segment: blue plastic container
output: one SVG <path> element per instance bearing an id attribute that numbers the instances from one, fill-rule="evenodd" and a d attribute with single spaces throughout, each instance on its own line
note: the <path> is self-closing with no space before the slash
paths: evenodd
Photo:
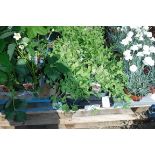
<path id="1" fill-rule="evenodd" d="M 48 98 L 33 98 L 31 99 L 25 99 L 25 101 L 27 105 L 26 107 L 28 108 L 24 109 L 20 109 L 21 111 L 25 111 L 25 112 L 29 111 L 29 112 L 33 111 L 31 112 L 45 111 L 54 110 L 54 108 L 52 106 L 51 100 Z M 6 99 L 0 99 L 0 111 L 3 111 L 5 104 L 10 100 Z"/>

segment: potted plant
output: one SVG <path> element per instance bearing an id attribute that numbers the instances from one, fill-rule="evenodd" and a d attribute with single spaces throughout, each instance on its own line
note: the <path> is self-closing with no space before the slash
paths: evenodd
<path id="1" fill-rule="evenodd" d="M 149 77 L 147 75 L 143 74 L 143 71 L 141 70 L 138 71 L 137 69 L 137 71 L 133 73 L 133 72 L 129 75 L 128 76 L 127 88 L 128 94 L 132 99 L 134 101 L 140 101 L 144 95 L 145 97 L 149 92 L 149 87 L 148 89 L 149 81 Z"/>
<path id="2" fill-rule="evenodd" d="M 133 100 L 140 100 L 141 98 L 149 93 L 149 89 L 148 87 L 150 84 L 152 78 L 152 74 L 155 63 L 154 61 L 155 55 L 155 48 L 153 45 L 155 38 L 153 37 L 151 32 L 149 32 L 149 27 L 147 26 L 133 27 L 135 26 L 125 26 L 121 27 L 117 27 L 115 28 L 118 33 L 114 33 L 118 35 L 118 37 L 111 36 L 115 39 L 117 38 L 120 42 L 117 41 L 115 46 L 113 47 L 122 47 L 118 49 L 120 50 L 118 51 L 122 52 L 124 65 L 124 70 L 127 76 L 126 88 L 128 88 L 124 91 L 131 96 Z"/>

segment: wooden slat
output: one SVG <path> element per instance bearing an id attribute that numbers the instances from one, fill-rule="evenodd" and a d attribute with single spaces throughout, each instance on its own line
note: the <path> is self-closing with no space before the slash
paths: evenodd
<path id="1" fill-rule="evenodd" d="M 66 113 L 62 111 L 58 110 L 58 111 L 34 112 L 28 112 L 27 115 L 27 120 L 23 123 L 19 123 L 5 120 L 4 115 L 0 114 L 0 127 L 7 126 L 5 127 L 28 125 L 50 125 L 55 124 L 59 125 L 60 128 L 106 128 L 112 126 L 118 126 L 122 124 L 121 122 L 124 121 L 132 121 L 138 119 L 134 112 L 133 113 L 133 109 L 115 109 L 109 108 L 111 109 L 101 109 L 99 110 L 94 113 L 91 111 L 79 110 L 76 112 L 72 112 Z"/>

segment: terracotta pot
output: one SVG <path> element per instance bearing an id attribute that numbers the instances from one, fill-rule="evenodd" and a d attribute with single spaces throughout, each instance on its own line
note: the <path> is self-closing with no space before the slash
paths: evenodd
<path id="1" fill-rule="evenodd" d="M 151 86 L 150 88 L 150 92 L 153 94 L 155 94 L 155 86 Z"/>
<path id="2" fill-rule="evenodd" d="M 140 101 L 142 98 L 142 96 L 131 95 L 131 99 L 134 101 Z"/>
<path id="3" fill-rule="evenodd" d="M 23 86 L 26 90 L 31 89 L 33 89 L 33 84 L 31 83 L 27 83 L 23 84 Z"/>
<path id="4" fill-rule="evenodd" d="M 0 85 L 0 91 L 7 92 L 9 92 L 9 88 L 8 88 L 4 85 Z"/>

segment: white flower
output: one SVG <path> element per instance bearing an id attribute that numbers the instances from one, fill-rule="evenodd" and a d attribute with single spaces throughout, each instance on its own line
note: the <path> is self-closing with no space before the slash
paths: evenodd
<path id="1" fill-rule="evenodd" d="M 120 31 L 121 29 L 121 27 L 117 27 L 117 31 Z"/>
<path id="2" fill-rule="evenodd" d="M 122 26 L 121 29 L 121 31 L 126 31 L 127 30 L 127 26 Z"/>
<path id="3" fill-rule="evenodd" d="M 139 29 L 141 27 L 137 26 L 130 26 L 131 29 Z"/>
<path id="4" fill-rule="evenodd" d="M 142 44 L 137 44 L 138 48 L 142 48 Z"/>
<path id="5" fill-rule="evenodd" d="M 144 55 L 144 53 L 142 52 L 138 52 L 136 55 L 140 57 L 143 57 Z"/>
<path id="6" fill-rule="evenodd" d="M 143 50 L 148 51 L 149 51 L 149 47 L 150 48 L 148 45 L 144 45 L 143 48 Z"/>
<path id="7" fill-rule="evenodd" d="M 130 69 L 131 72 L 136 72 L 137 70 L 137 66 L 135 65 L 131 65 L 129 69 Z"/>
<path id="8" fill-rule="evenodd" d="M 139 49 L 137 45 L 134 45 L 130 47 L 131 50 L 135 51 Z"/>
<path id="9" fill-rule="evenodd" d="M 143 54 L 148 55 L 150 55 L 150 47 L 148 45 L 144 45 L 143 48 Z"/>
<path id="10" fill-rule="evenodd" d="M 121 43 L 121 44 L 126 45 L 128 45 L 129 42 L 127 41 L 129 40 L 123 39 Z"/>
<path id="11" fill-rule="evenodd" d="M 131 60 L 133 59 L 133 55 L 132 57 L 130 53 L 132 51 L 129 50 L 127 50 L 123 52 L 124 57 L 125 55 L 125 60 L 128 60 L 126 61 Z"/>
<path id="12" fill-rule="evenodd" d="M 150 55 L 150 51 L 146 50 L 145 51 L 144 49 L 143 54 L 148 55 Z"/>
<path id="13" fill-rule="evenodd" d="M 147 32 L 149 30 L 149 26 L 143 26 L 143 27 Z"/>
<path id="14" fill-rule="evenodd" d="M 130 55 L 131 50 L 130 52 L 130 50 L 127 50 L 123 52 L 124 57 L 125 56 Z"/>
<path id="15" fill-rule="evenodd" d="M 122 40 L 121 44 L 126 45 L 128 45 L 131 40 L 132 42 L 132 38 L 130 37 L 126 37 L 126 38 Z"/>
<path id="16" fill-rule="evenodd" d="M 127 55 L 124 57 L 126 58 L 124 59 L 128 61 L 133 59 L 133 56 L 131 55 Z"/>
<path id="17" fill-rule="evenodd" d="M 152 36 L 152 32 L 147 32 L 146 35 L 147 37 L 151 38 Z"/>
<path id="18" fill-rule="evenodd" d="M 137 33 L 135 37 L 137 37 L 138 38 L 143 36 L 144 35 L 140 32 L 141 33 Z"/>
<path id="19" fill-rule="evenodd" d="M 149 49 L 151 53 L 155 53 L 155 47 L 153 46 L 152 45 Z"/>
<path id="20" fill-rule="evenodd" d="M 14 33 L 14 34 L 13 38 L 17 40 L 19 40 L 21 37 L 20 33 Z"/>
<path id="21" fill-rule="evenodd" d="M 126 45 L 128 45 L 128 41 L 125 39 L 123 39 L 121 43 L 121 44 Z"/>
<path id="22" fill-rule="evenodd" d="M 135 34 L 131 31 L 129 31 L 127 35 L 129 38 L 133 36 Z"/>
<path id="23" fill-rule="evenodd" d="M 144 39 L 143 36 L 140 36 L 139 39 L 141 41 L 145 40 Z"/>
<path id="24" fill-rule="evenodd" d="M 155 38 L 153 37 L 152 36 L 151 41 L 155 41 Z"/>
<path id="25" fill-rule="evenodd" d="M 128 36 L 125 38 L 129 41 L 128 42 L 132 41 L 132 38 Z"/>
<path id="26" fill-rule="evenodd" d="M 150 57 L 145 57 L 143 61 L 143 62 L 145 65 L 154 66 L 154 60 Z"/>
<path id="27" fill-rule="evenodd" d="M 23 50 L 24 49 L 24 45 L 19 45 L 19 49 Z"/>

